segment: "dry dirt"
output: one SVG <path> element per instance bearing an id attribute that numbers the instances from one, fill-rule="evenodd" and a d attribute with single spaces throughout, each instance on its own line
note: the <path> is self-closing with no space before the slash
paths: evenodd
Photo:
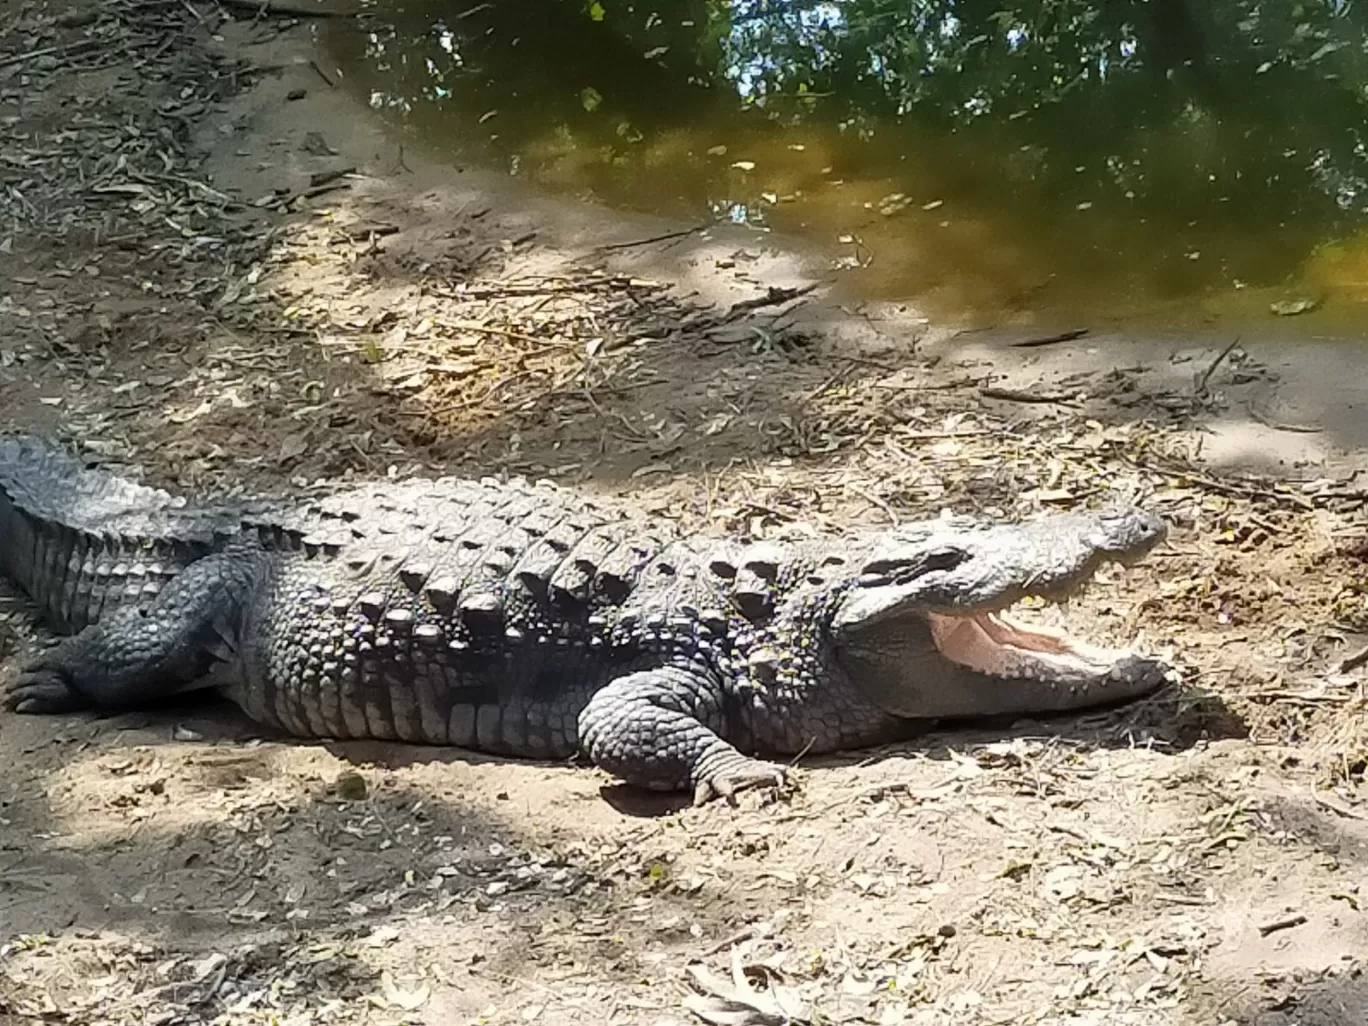
<path id="1" fill-rule="evenodd" d="M 680 228 L 531 196 L 510 182 L 405 153 L 313 65 L 308 26 L 192 2 L 6 3 L 0 12 L 0 426 L 38 429 L 183 492 L 301 489 L 320 478 L 437 472 L 537 474 L 626 497 L 704 530 L 766 533 L 882 522 L 943 509 L 1016 516 L 1131 492 L 1174 522 L 1172 542 L 1143 568 L 1111 572 L 1061 616 L 1172 656 L 1183 681 L 1150 701 L 1089 716 L 938 731 L 911 744 L 800 764 L 792 793 L 694 809 L 616 788 L 596 771 L 389 745 L 304 743 L 264 736 L 227 705 L 202 702 L 126 716 L 0 719 L 0 1023 L 793 1023 L 1357 1026 L 1367 1020 L 1364 767 L 1365 498 L 1353 449 L 1289 457 L 1262 478 L 1202 462 L 1205 442 L 1230 435 L 1233 410 L 1282 374 L 1250 346 L 1151 340 L 1148 363 L 1087 340 L 1026 349 L 965 338 L 904 308 L 858 304 L 827 286 L 820 254 L 725 229 L 636 245 Z M 19 596 L 2 606 L 10 673 L 36 631 Z M 1260 429 L 1302 438 L 1304 427 L 1262 417 Z M 724 1001 L 734 964 L 749 992 Z"/>

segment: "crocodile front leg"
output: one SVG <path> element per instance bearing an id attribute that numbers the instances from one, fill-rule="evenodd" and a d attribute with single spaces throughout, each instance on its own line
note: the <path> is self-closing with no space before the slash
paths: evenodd
<path id="1" fill-rule="evenodd" d="M 699 674 L 673 666 L 637 672 L 619 677 L 595 693 L 579 716 L 578 726 L 581 748 L 596 765 L 632 785 L 655 790 L 677 791 L 692 788 L 696 805 L 718 796 L 728 797 L 743 788 L 784 785 L 785 771 L 781 766 L 747 757 L 719 735 L 722 723 L 722 704 L 717 685 Z"/>
<path id="2" fill-rule="evenodd" d="M 125 606 L 30 661 L 4 696 L 4 706 L 19 713 L 55 714 L 91 707 L 112 711 L 128 709 L 183 692 L 216 686 L 220 681 L 212 672 L 232 662 L 246 607 L 267 565 L 259 550 L 236 547 L 192 563 L 145 607 Z"/>

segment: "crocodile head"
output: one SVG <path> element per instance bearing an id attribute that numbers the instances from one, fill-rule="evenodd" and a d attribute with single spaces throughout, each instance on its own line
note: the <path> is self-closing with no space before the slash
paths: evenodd
<path id="1" fill-rule="evenodd" d="M 1166 525 L 1157 517 L 1132 507 L 1115 507 L 1096 514 L 1058 516 L 1018 525 L 982 525 L 954 520 L 922 523 L 886 533 L 874 546 L 842 598 L 832 621 L 835 660 L 846 677 L 870 699 L 890 713 L 916 718 L 1056 711 L 1119 700 L 1149 691 L 1163 682 L 1168 667 L 1155 659 L 1089 644 L 1060 631 L 1021 624 L 1005 611 L 1028 595 L 1059 601 L 1079 591 L 1107 561 L 1131 564 L 1145 557 L 1166 535 Z"/>

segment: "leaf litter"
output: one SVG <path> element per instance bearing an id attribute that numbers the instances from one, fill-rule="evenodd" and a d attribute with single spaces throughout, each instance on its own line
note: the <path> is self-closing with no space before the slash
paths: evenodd
<path id="1" fill-rule="evenodd" d="M 7 30 L 0 103 L 38 96 L 76 112 L 44 119 L 40 104 L 0 119 L 6 204 L 0 242 L 11 288 L 0 300 L 0 371 L 12 421 L 46 427 L 180 488 L 311 486 L 319 477 L 500 468 L 633 494 L 646 508 L 702 529 L 761 537 L 901 520 L 945 507 L 997 516 L 1073 507 L 1119 491 L 1143 498 L 1178 525 L 1159 568 L 1104 576 L 1072 609 L 1111 637 L 1143 636 L 1177 654 L 1183 687 L 1126 709 L 1079 718 L 1067 737 L 966 733 L 796 771 L 799 788 L 782 803 L 683 811 L 642 824 L 599 811 L 598 781 L 537 766 L 388 766 L 216 730 L 213 717 L 94 730 L 72 746 L 40 724 L 0 725 L 0 746 L 17 772 L 1 794 L 0 1015 L 75 1023 L 469 1021 L 800 1023 L 824 1021 L 1176 1023 L 1231 1003 L 1261 957 L 1255 938 L 1296 940 L 1301 916 L 1333 951 L 1339 912 L 1358 900 L 1322 814 L 1351 832 L 1363 817 L 1362 668 L 1346 655 L 1368 638 L 1363 490 L 1351 476 L 1295 483 L 1200 470 L 1196 424 L 1220 404 L 1225 382 L 1268 374 L 1233 347 L 1188 390 L 1153 391 L 1124 369 L 1052 381 L 1041 405 L 968 367 L 847 354 L 794 326 L 800 290 L 772 288 L 732 306 L 697 304 L 661 281 L 573 262 L 548 269 L 532 240 L 480 209 L 461 210 L 443 247 L 413 243 L 412 213 L 349 199 L 356 179 L 323 131 L 300 140 L 311 173 L 246 198 L 207 181 L 193 127 L 265 73 L 250 60 L 207 47 L 205 33 L 239 28 L 207 5 L 115 2 L 72 19 L 25 6 Z M 1276 861 L 1299 908 L 1251 906 L 1244 883 Z M 1221 907 L 1248 905 L 1247 962 L 1233 954 Z M 6 635 L 26 645 L 32 625 L 4 606 Z M 748 256 L 725 261 L 744 284 Z M 210 924 L 208 937 L 170 922 Z M 1288 975 L 1287 993 L 1316 983 Z M 90 878 L 100 901 L 78 898 Z"/>
<path id="2" fill-rule="evenodd" d="M 811 1021 L 808 1016 L 808 1005 L 798 989 L 781 983 L 782 974 L 762 963 L 744 964 L 740 945 L 731 950 L 731 979 L 725 979 L 700 965 L 691 965 L 688 972 L 699 992 L 684 997 L 684 1005 L 702 1020 L 716 1026 L 807 1026 Z M 763 984 L 763 988 L 752 985 L 752 976 Z"/>

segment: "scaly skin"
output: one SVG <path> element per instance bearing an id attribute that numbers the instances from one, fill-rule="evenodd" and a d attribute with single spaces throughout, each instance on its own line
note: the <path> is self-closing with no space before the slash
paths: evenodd
<path id="1" fill-rule="evenodd" d="M 0 437 L 0 572 L 24 588 L 56 630 L 77 631 L 124 605 L 148 601 L 184 568 L 237 534 L 250 507 L 189 509 L 183 499 L 84 466 L 61 449 L 27 436 Z"/>
<path id="2" fill-rule="evenodd" d="M 441 480 L 371 485 L 226 527 L 227 511 L 175 512 L 168 520 L 177 536 L 199 523 L 215 523 L 214 539 L 201 542 L 141 604 L 105 602 L 100 619 L 32 662 L 5 700 L 20 713 L 130 708 L 164 695 L 202 687 L 219 687 L 257 721 L 301 737 L 384 739 L 459 746 L 504 755 L 560 759 L 577 752 L 628 783 L 661 790 L 691 789 L 698 800 L 783 780 L 783 770 L 767 758 L 864 746 L 901 737 L 921 718 L 1065 710 L 1135 697 L 1163 682 L 1163 664 L 1129 654 L 1084 670 L 1027 667 L 1013 679 L 981 673 L 947 659 L 935 647 L 926 613 L 999 610 L 1027 591 L 1064 593 L 1089 578 L 1103 559 L 1139 559 L 1163 534 L 1161 523 L 1135 510 L 1015 526 L 937 520 L 841 539 L 779 547 L 682 536 L 663 523 L 623 517 L 549 485 Z M 66 531 L 89 528 L 82 496 L 119 493 L 118 485 L 86 486 L 82 474 L 43 480 L 44 500 L 23 499 L 24 473 L 0 465 L 0 483 L 11 515 L 41 535 L 45 517 L 59 510 Z M 10 557 L 3 564 L 33 593 L 68 594 L 61 561 Z M 118 524 L 147 516 L 139 506 L 114 511 Z"/>

